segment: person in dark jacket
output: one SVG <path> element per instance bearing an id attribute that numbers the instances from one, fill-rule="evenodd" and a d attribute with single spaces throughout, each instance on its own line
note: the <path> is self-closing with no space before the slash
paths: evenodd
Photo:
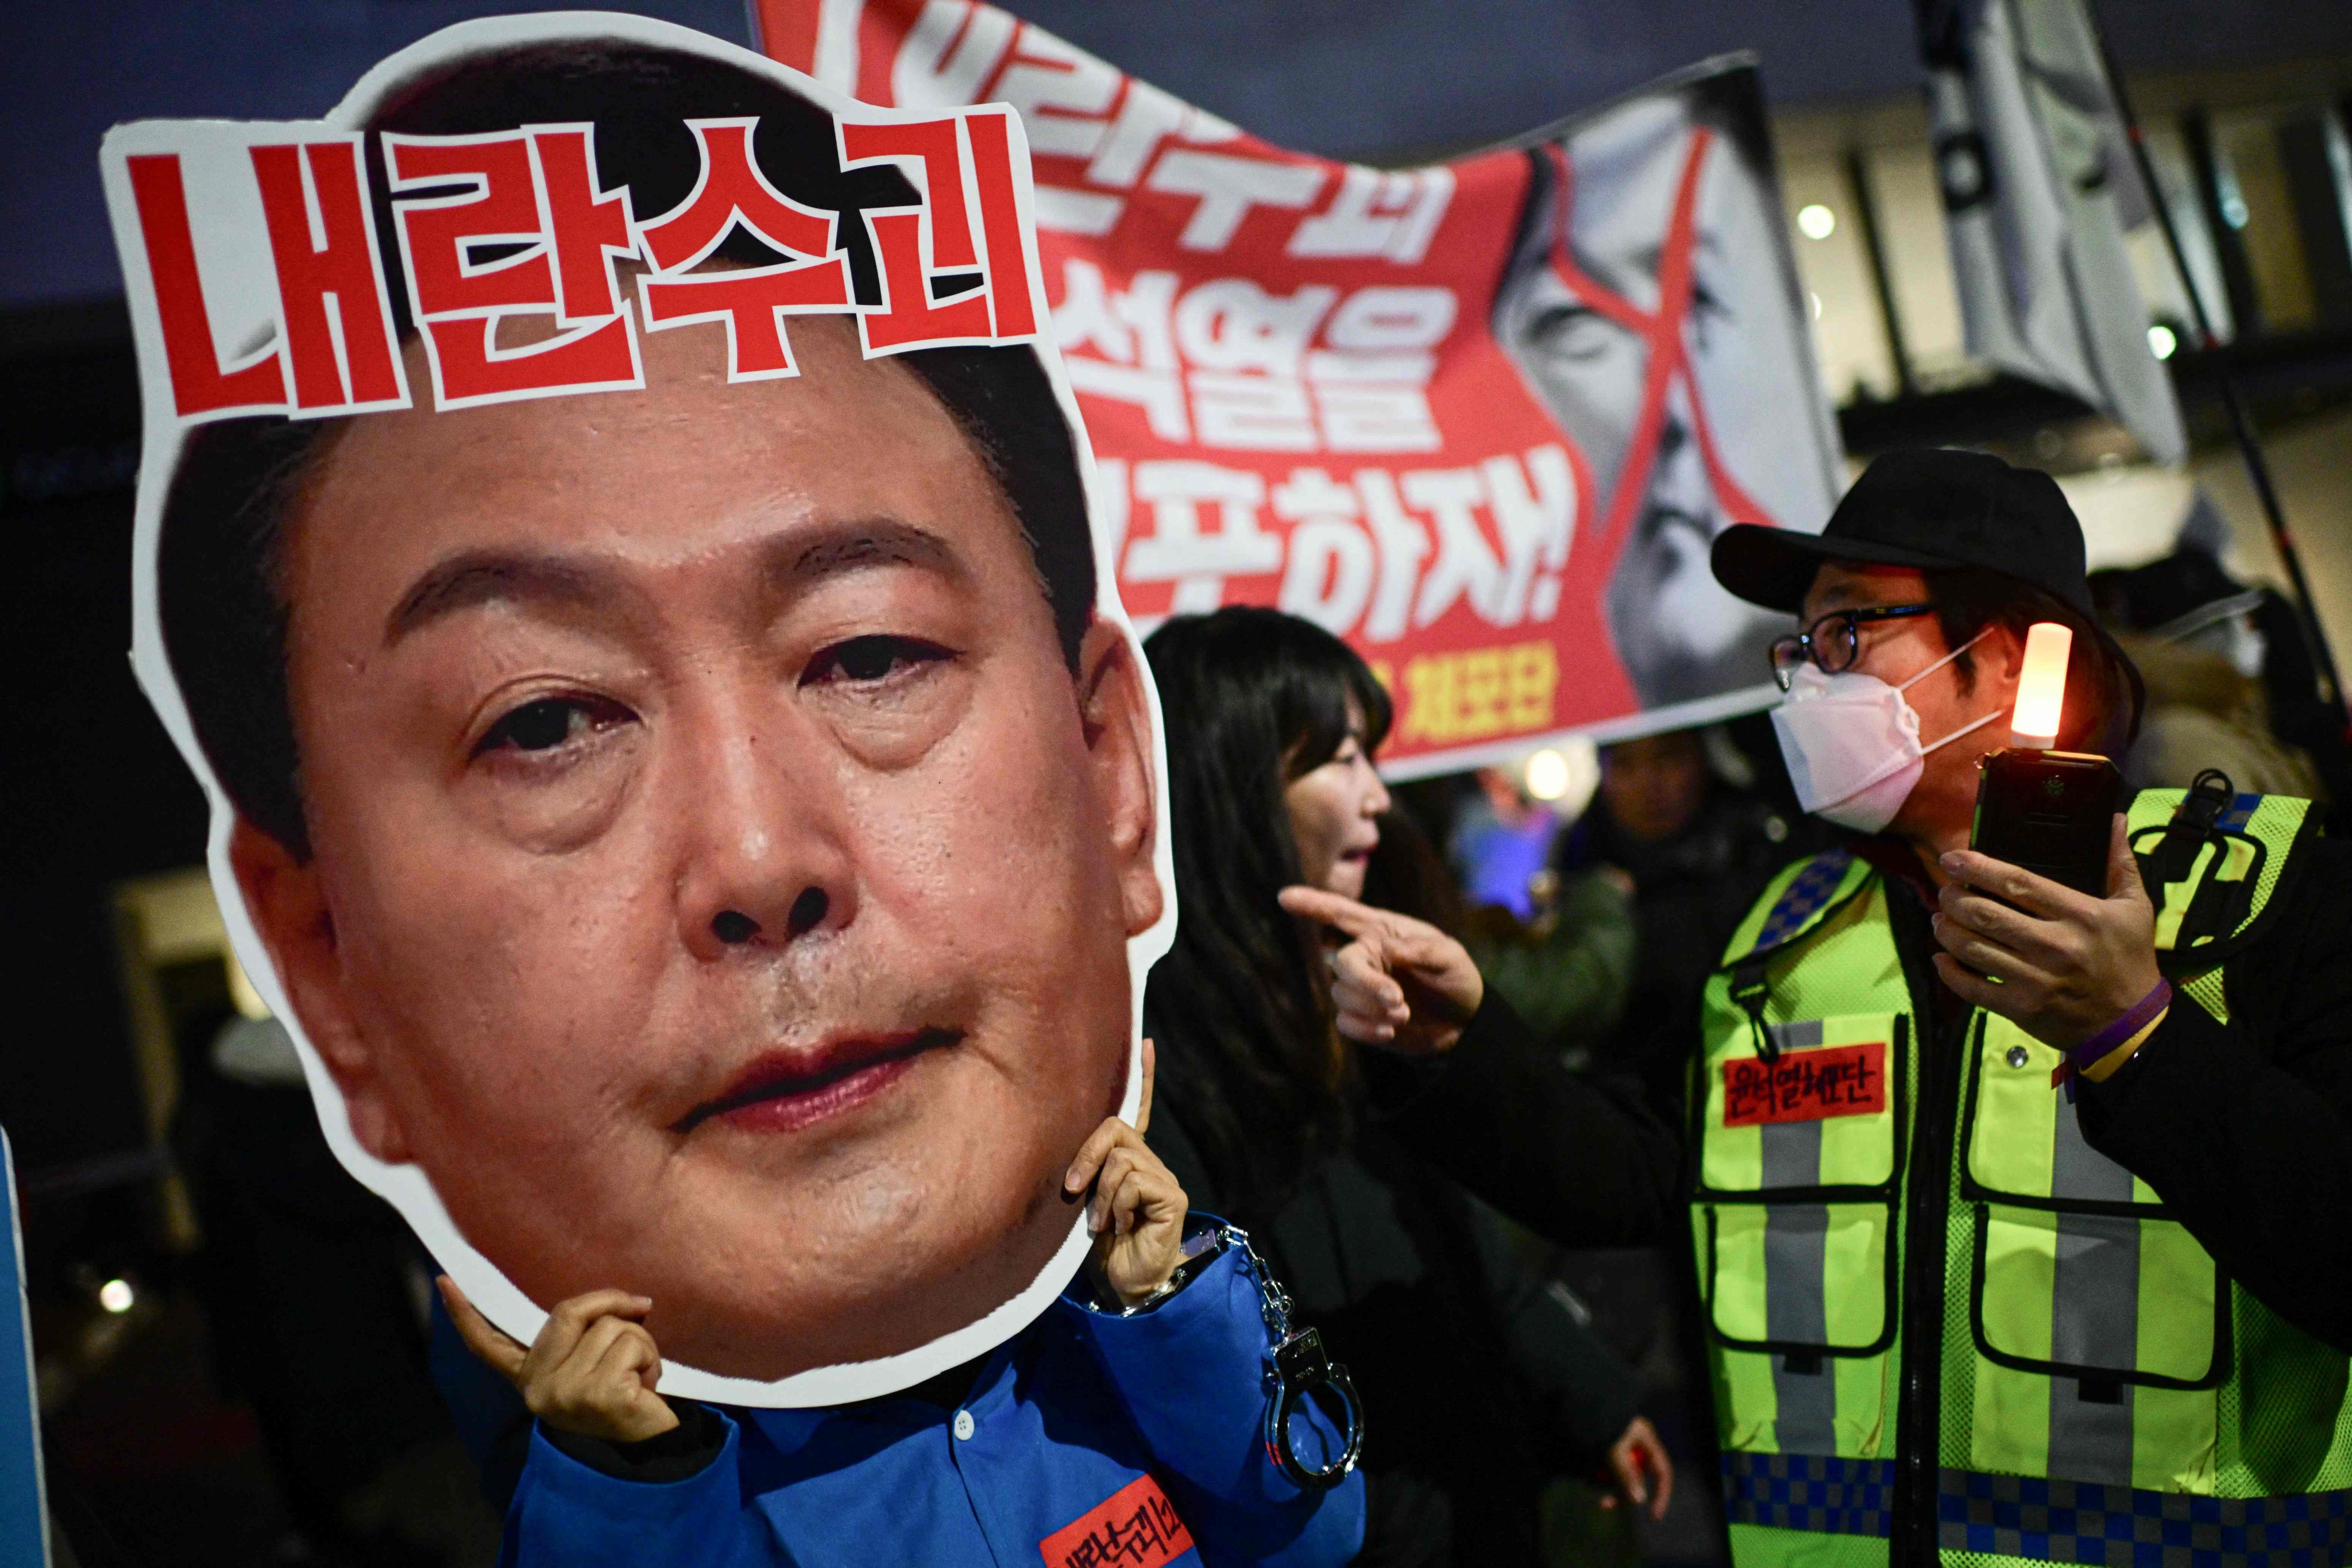
<path id="1" fill-rule="evenodd" d="M 1613 868 L 1632 880 L 1632 919 L 1638 935 L 1633 975 L 1618 1025 L 1592 1053 L 1596 1066 L 1639 1075 L 1654 1106 L 1679 1109 L 1685 1073 L 1699 1039 L 1698 996 L 1739 920 L 1770 876 L 1821 835 L 1805 818 L 1791 818 L 1761 795 L 1730 785 L 1712 772 L 1701 731 L 1685 730 L 1622 742 L 1601 750 L 1601 776 L 1593 804 L 1554 852 L 1563 879 Z"/>
<path id="2" fill-rule="evenodd" d="M 1161 1099 L 1150 1140 L 1194 1200 L 1247 1226 L 1362 1394 L 1368 1413 L 1366 1563 L 1525 1563 L 1538 1554 L 1538 1499 L 1550 1478 L 1609 1462 L 1627 1496 L 1662 1511 L 1671 1477 L 1661 1444 L 1635 1408 L 1631 1371 L 1601 1346 L 1515 1253 L 1487 1211 L 1444 1172 L 1454 1167 L 1489 1196 L 1524 1197 L 1552 1210 L 1551 1234 L 1647 1233 L 1664 1221 L 1674 1162 L 1672 1140 L 1633 1107 L 1568 1078 L 1499 1002 L 1451 1014 L 1443 1068 L 1397 1055 L 1423 1043 L 1342 1039 L 1332 994 L 1349 943 L 1327 950 L 1325 928 L 1364 915 L 1468 957 L 1435 928 L 1356 903 L 1389 802 L 1370 762 L 1391 718 L 1387 697 L 1355 654 L 1312 625 L 1266 610 L 1231 608 L 1167 623 L 1147 643 L 1166 720 L 1180 930 L 1146 990 L 1146 1030 L 1160 1043 Z M 1303 896 L 1330 900 L 1301 916 L 1284 905 Z M 1579 1120 L 1601 1131 L 1580 1144 Z"/>

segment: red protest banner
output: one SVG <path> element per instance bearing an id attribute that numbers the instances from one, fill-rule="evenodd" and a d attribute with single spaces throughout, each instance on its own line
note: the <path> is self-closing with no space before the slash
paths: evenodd
<path id="1" fill-rule="evenodd" d="M 971 0 L 761 0 L 757 12 L 768 54 L 877 105 L 943 110 L 1003 101 L 1022 116 L 1034 168 L 1038 244 L 1055 331 L 1097 458 L 1097 525 L 1108 532 L 1123 601 L 1139 621 L 1236 602 L 1278 605 L 1343 635 L 1371 661 L 1400 701 L 1384 763 L 1403 775 L 1465 765 L 1572 728 L 1622 735 L 1694 722 L 1768 702 L 1763 646 L 1780 627 L 1714 584 L 1705 559 L 1714 533 L 1738 521 L 1817 530 L 1843 486 L 1842 458 L 1811 362 L 1807 310 L 1790 258 L 1752 68 L 1718 61 L 1497 151 L 1429 168 L 1385 172 L 1290 153 L 1255 139 L 1005 13 Z"/>

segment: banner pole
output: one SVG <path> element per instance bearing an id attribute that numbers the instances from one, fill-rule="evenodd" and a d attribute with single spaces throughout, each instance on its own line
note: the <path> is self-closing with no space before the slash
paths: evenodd
<path id="1" fill-rule="evenodd" d="M 2352 712 L 2288 525 L 2249 405 L 2236 374 L 2233 352 L 2218 339 L 2147 147 L 2144 134 L 2097 15 L 2097 0 L 2084 0 L 2085 15 L 2138 173 L 2189 305 L 2200 350 L 2217 366 L 2221 397 L 2240 454 L 2260 503 L 2273 542 L 2294 591 L 2296 617 L 2314 663 L 2326 689 L 2323 695 L 2346 711 L 2348 734 L 2352 734 Z"/>

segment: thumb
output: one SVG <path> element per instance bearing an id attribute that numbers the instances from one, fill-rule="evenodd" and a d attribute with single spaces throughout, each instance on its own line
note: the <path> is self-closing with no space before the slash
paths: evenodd
<path id="1" fill-rule="evenodd" d="M 2119 813 L 2113 817 L 2107 879 L 2107 897 L 2111 900 L 2145 902 L 2151 901 L 2146 890 L 2136 857 L 2131 848 L 2125 816 Z"/>

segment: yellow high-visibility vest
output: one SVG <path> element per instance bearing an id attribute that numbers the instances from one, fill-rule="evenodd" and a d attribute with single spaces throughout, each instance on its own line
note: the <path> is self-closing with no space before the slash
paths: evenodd
<path id="1" fill-rule="evenodd" d="M 2288 1324 L 2227 1279 L 2144 1182 L 2090 1148 L 2053 1075 L 2063 1056 L 1992 1014 L 1973 1013 L 1945 1082 L 1923 1086 L 1920 1019 L 1888 920 L 1888 888 L 1869 864 L 1836 849 L 1791 866 L 1770 884 L 1734 936 L 1705 996 L 1704 1052 L 1691 1084 L 1694 1237 L 1737 1568 L 1885 1565 L 1903 1486 L 1907 1563 L 1923 1562 L 1928 1538 L 1947 1568 L 1994 1568 L 2006 1560 L 2179 1568 L 2341 1568 L 2352 1560 L 2352 1409 L 2346 1357 Z M 2311 814 L 2303 800 L 2240 795 L 2196 841 L 2165 838 L 2183 791 L 2142 792 L 2126 822 L 2159 911 L 2158 946 L 2181 1006 L 2200 1005 L 2226 1023 L 2225 962 L 2253 938 Z M 1896 1466 L 1905 1320 L 1930 1310 L 1903 1298 L 1933 1290 L 1944 1324 L 1931 1374 L 1939 1416 L 1932 1462 Z M 1941 1266 L 1906 1268 L 1915 1225 Z M 1924 1128 L 1917 1110 L 1928 1088 L 1949 1121 Z"/>

